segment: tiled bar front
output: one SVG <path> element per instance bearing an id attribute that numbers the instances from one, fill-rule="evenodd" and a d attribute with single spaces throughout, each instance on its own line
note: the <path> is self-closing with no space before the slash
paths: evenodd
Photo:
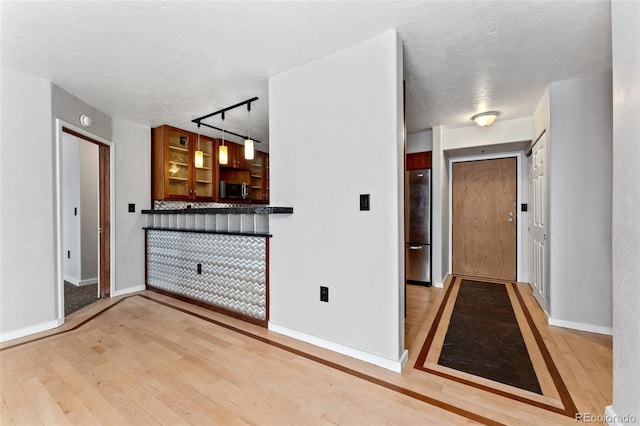
<path id="1" fill-rule="evenodd" d="M 266 262 L 267 238 L 205 233 L 197 233 L 162 230 L 147 230 L 147 285 L 168 292 L 179 295 L 252 318 L 263 321 L 267 321 L 267 267 Z"/>
<path id="2" fill-rule="evenodd" d="M 266 325 L 268 318 L 268 266 L 269 214 L 290 214 L 294 209 L 289 207 L 214 205 L 199 205 L 195 208 L 172 202 L 162 205 L 156 202 L 155 209 L 141 211 L 147 216 L 146 231 L 146 285 L 150 289 L 168 293 L 204 304 L 213 308 L 258 324 Z"/>

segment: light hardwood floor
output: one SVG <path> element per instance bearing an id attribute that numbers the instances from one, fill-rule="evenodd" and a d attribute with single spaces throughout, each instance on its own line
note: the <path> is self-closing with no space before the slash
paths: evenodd
<path id="1" fill-rule="evenodd" d="M 46 335 L 52 332 L 4 343 L 0 348 L 1 425 L 22 424 L 310 424 L 575 424 L 574 419 L 479 390 L 413 368 L 443 293 L 440 289 L 407 286 L 406 346 L 410 352 L 410 359 L 401 375 L 354 359 L 309 345 L 250 324 L 152 292 L 144 292 L 131 296 L 102 300 L 70 316 L 64 326 L 53 331 L 72 330 L 58 335 L 11 347 Z M 600 414 L 611 401 L 611 337 L 548 327 L 530 292 L 524 295 L 538 327 L 580 412 Z"/>

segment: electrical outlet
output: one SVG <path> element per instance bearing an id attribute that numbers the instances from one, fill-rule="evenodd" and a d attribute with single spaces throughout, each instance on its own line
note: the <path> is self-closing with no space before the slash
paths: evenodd
<path id="1" fill-rule="evenodd" d="M 133 203 L 129 203 L 128 206 L 128 212 L 135 212 L 135 204 Z"/>
<path id="2" fill-rule="evenodd" d="M 70 251 L 67 251 L 67 258 L 70 259 Z"/>
<path id="3" fill-rule="evenodd" d="M 329 291 L 328 287 L 321 286 L 320 289 L 320 301 L 325 302 L 329 302 Z"/>
<path id="4" fill-rule="evenodd" d="M 202 265 L 203 264 L 199 263 L 197 265 L 197 274 L 202 274 Z"/>

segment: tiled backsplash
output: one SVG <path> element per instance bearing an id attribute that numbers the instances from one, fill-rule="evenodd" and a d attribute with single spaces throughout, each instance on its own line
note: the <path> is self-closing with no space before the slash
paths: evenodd
<path id="1" fill-rule="evenodd" d="M 201 213 L 195 212 L 187 214 L 164 214 L 148 215 L 146 227 L 160 229 L 188 230 L 218 232 L 225 232 L 254 234 L 269 234 L 269 218 L 267 214 L 231 214 Z M 217 208 L 252 207 L 252 205 L 208 202 L 201 203 L 181 201 L 154 201 L 154 210 L 179 210 L 186 209 L 189 204 L 192 209 Z M 263 204 L 256 207 L 265 207 Z"/>
<path id="2" fill-rule="evenodd" d="M 253 206 L 264 207 L 264 205 L 253 205 L 249 204 L 229 203 L 205 202 L 180 201 L 163 200 L 155 200 L 153 209 L 158 210 L 176 210 L 189 208 L 213 208 L 236 207 L 251 207 Z"/>

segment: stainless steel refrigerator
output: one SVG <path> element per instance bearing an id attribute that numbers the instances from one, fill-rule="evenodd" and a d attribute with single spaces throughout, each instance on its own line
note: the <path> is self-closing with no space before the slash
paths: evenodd
<path id="1" fill-rule="evenodd" d="M 406 186 L 405 201 L 405 241 L 406 283 L 431 286 L 431 169 L 418 170 L 406 172 L 405 181 Z"/>

